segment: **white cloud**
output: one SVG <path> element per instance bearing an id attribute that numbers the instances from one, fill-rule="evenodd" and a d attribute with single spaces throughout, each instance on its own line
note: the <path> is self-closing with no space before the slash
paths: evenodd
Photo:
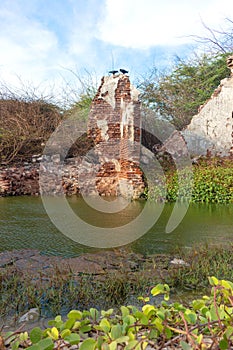
<path id="1" fill-rule="evenodd" d="M 146 48 L 157 45 L 177 45 L 190 42 L 188 35 L 197 34 L 201 34 L 203 31 L 200 18 L 209 25 L 216 25 L 226 17 L 232 15 L 232 0 L 204 0 L 189 1 L 181 0 L 126 0 L 106 0 L 106 9 L 104 17 L 99 23 L 99 38 L 109 43 L 126 47 L 139 48 Z"/>
<path id="2" fill-rule="evenodd" d="M 197 0 L 193 1 L 181 0 L 82 0 L 16 0 L 0 0 L 0 82 L 3 80 L 10 84 L 19 85 L 19 77 L 24 81 L 32 82 L 34 86 L 43 83 L 57 87 L 62 81 L 61 75 L 71 80 L 76 78 L 64 68 L 78 71 L 85 67 L 90 71 L 95 71 L 99 75 L 106 73 L 111 66 L 112 56 L 116 64 L 122 65 L 132 72 L 134 68 L 141 70 L 145 61 L 147 65 L 153 64 L 153 53 L 156 59 L 165 59 L 171 48 L 160 50 L 153 46 L 160 45 L 165 46 L 182 44 L 192 40 L 184 35 L 193 34 L 200 34 L 203 29 L 200 18 L 208 25 L 213 26 L 220 23 L 220 19 L 227 16 L 233 18 L 231 0 Z M 135 49 L 149 49 L 136 51 Z M 170 51 L 174 52 L 175 48 Z"/>

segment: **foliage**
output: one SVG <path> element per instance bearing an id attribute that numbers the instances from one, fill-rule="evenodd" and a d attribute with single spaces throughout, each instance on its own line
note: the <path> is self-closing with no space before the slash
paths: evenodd
<path id="1" fill-rule="evenodd" d="M 40 309 L 42 314 L 47 317 L 62 311 L 67 310 L 77 305 L 82 308 L 98 305 L 103 308 L 111 305 L 116 307 L 125 302 L 130 296 L 136 300 L 137 295 L 145 291 L 147 287 L 152 282 L 143 274 L 131 275 L 125 271 L 121 271 L 114 273 L 107 273 L 102 279 L 92 275 L 84 275 L 76 276 L 72 273 L 65 273 L 54 267 L 53 277 L 45 279 L 42 271 L 41 278 L 35 275 L 32 281 L 31 275 L 24 274 L 23 276 L 15 267 L 7 268 L 0 272 L 0 308 L 2 317 L 10 313 L 20 314 L 26 309 L 36 307 Z"/>
<path id="2" fill-rule="evenodd" d="M 31 159 L 32 154 L 37 154 L 42 152 L 44 142 L 46 142 L 49 137 L 58 125 L 62 118 L 61 110 L 54 105 L 42 100 L 22 101 L 18 99 L 11 98 L 11 99 L 1 99 L 0 101 L 0 161 L 7 163 L 23 158 L 24 160 Z"/>
<path id="3" fill-rule="evenodd" d="M 180 259 L 180 258 L 189 263 L 187 266 L 183 266 L 179 268 L 175 268 L 169 272 L 169 277 L 165 280 L 171 287 L 184 291 L 184 290 L 195 291 L 205 290 L 208 286 L 208 275 L 214 275 L 218 278 L 233 280 L 233 273 L 232 266 L 233 262 L 232 249 L 233 247 L 231 243 L 226 243 L 226 247 L 204 244 L 194 245 L 191 249 L 177 248 L 173 255 Z"/>
<path id="4" fill-rule="evenodd" d="M 59 349 L 63 347 L 70 348 L 74 346 L 82 350 L 107 349 L 145 349 L 149 346 L 156 349 L 164 349 L 170 346 L 179 346 L 183 349 L 211 349 L 217 346 L 220 350 L 230 349 L 233 344 L 233 283 L 226 280 L 219 280 L 215 277 L 209 277 L 209 281 L 212 287 L 210 295 L 192 301 L 187 307 L 178 302 L 168 304 L 169 294 L 169 287 L 165 284 L 159 284 L 151 290 L 151 296 L 164 295 L 164 301 L 159 305 L 155 305 L 151 302 L 144 305 L 140 308 L 133 306 L 121 306 L 119 313 L 114 313 L 113 309 L 102 311 L 92 308 L 88 311 L 71 310 L 64 321 L 58 314 L 55 319 L 48 322 L 49 328 L 43 330 L 38 327 L 32 329 L 30 333 L 8 332 L 1 336 L 2 350 L 10 345 L 12 349 L 25 348 L 32 350 L 40 350 Z"/>
<path id="5" fill-rule="evenodd" d="M 163 198 L 165 198 L 167 202 L 173 202 L 178 200 L 178 190 L 181 191 L 181 197 L 186 198 L 192 191 L 191 197 L 191 201 L 197 203 L 197 202 L 208 203 L 233 203 L 233 167 L 231 161 L 225 162 L 225 166 L 222 162 L 216 162 L 213 158 L 213 161 L 207 165 L 205 162 L 198 164 L 200 165 L 193 166 L 193 188 L 190 187 L 188 182 L 182 189 L 179 189 L 178 182 L 178 175 L 176 171 L 172 170 L 166 172 L 166 191 L 160 186 L 152 184 L 150 190 L 147 194 L 148 199 L 159 201 Z M 184 169 L 180 171 L 179 176 L 185 178 L 187 175 L 188 169 Z"/>
<path id="6" fill-rule="evenodd" d="M 229 76 L 230 72 L 226 65 L 226 58 L 230 53 L 222 53 L 215 55 L 204 55 L 200 56 L 196 55 L 192 59 L 186 60 L 177 59 L 177 62 L 170 73 L 159 75 L 155 68 L 152 72 L 151 76 L 140 84 L 141 95 L 141 99 L 145 107 L 150 109 L 172 122 L 179 130 L 188 125 L 191 119 L 198 111 L 199 106 L 203 105 L 210 97 L 219 84 L 220 80 Z"/>

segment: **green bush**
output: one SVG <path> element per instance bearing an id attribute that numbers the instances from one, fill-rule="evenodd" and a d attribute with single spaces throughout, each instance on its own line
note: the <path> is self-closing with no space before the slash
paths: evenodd
<path id="1" fill-rule="evenodd" d="M 75 344 L 80 350 L 108 349 L 112 350 L 119 349 L 146 349 L 148 345 L 156 349 L 162 349 L 172 346 L 180 346 L 183 350 L 200 349 L 210 349 L 217 348 L 222 350 L 229 349 L 233 346 L 233 283 L 225 280 L 219 280 L 215 277 L 209 277 L 209 281 L 212 287 L 210 295 L 192 301 L 187 307 L 177 302 L 169 304 L 169 286 L 165 284 L 158 284 L 151 291 L 152 296 L 164 295 L 164 300 L 158 306 L 153 303 L 148 303 L 148 298 L 143 299 L 145 303 L 140 309 L 134 306 L 121 306 L 119 313 L 114 313 L 113 309 L 102 311 L 92 308 L 88 311 L 71 310 L 64 320 L 58 315 L 55 319 L 48 322 L 49 328 L 43 330 L 37 327 L 29 332 L 19 333 L 18 331 L 1 334 L 1 349 L 9 346 L 13 349 L 26 348 L 30 350 L 45 350 L 60 349 L 65 346 L 69 348 Z"/>
<path id="2" fill-rule="evenodd" d="M 190 170 L 184 169 L 180 172 L 179 176 L 183 185 L 179 188 L 178 176 L 177 172 L 169 171 L 166 174 L 166 191 L 160 186 L 152 185 L 147 194 L 147 198 L 152 200 L 159 201 L 163 198 L 168 202 L 173 202 L 184 198 L 191 197 L 191 201 L 197 203 L 197 202 L 214 203 L 233 203 L 233 168 L 230 163 L 225 166 L 218 166 L 212 165 L 208 166 L 204 165 L 193 167 L 193 186 L 190 185 L 189 181 L 182 181 Z"/>

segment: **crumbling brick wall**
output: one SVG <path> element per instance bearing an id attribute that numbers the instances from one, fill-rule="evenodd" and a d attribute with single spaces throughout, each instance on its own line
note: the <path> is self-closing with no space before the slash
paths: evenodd
<path id="1" fill-rule="evenodd" d="M 98 156 L 99 170 L 96 176 L 96 186 L 97 192 L 101 195 L 109 196 L 114 195 L 130 196 L 137 199 L 143 192 L 145 188 L 145 183 L 142 172 L 139 166 L 140 152 L 140 140 L 141 136 L 140 131 L 141 122 L 140 107 L 140 103 L 138 99 L 138 92 L 131 84 L 128 76 L 123 74 L 119 74 L 102 78 L 101 84 L 95 97 L 92 104 L 89 116 L 88 133 L 89 137 L 93 139 L 95 144 L 94 152 Z"/>

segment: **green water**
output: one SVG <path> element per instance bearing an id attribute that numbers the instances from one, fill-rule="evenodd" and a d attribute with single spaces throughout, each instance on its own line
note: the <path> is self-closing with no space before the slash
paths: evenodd
<path id="1" fill-rule="evenodd" d="M 73 241 L 60 232 L 53 224 L 50 220 L 39 197 L 9 197 L 7 198 L 0 198 L 0 251 L 29 248 L 32 249 L 37 249 L 46 254 L 60 255 L 65 256 L 76 256 L 83 252 L 97 251 L 97 248 L 91 248 Z M 233 205 L 207 204 L 191 204 L 184 218 L 175 230 L 170 233 L 165 233 L 165 228 L 172 211 L 173 205 L 166 204 L 159 218 L 150 230 L 140 238 L 129 245 L 136 252 L 140 252 L 144 254 L 167 253 L 179 246 L 189 247 L 196 243 L 202 242 L 210 244 L 228 244 L 229 241 L 233 243 Z M 90 225 L 98 227 L 108 227 L 111 233 L 111 228 L 125 224 L 129 222 L 139 215 L 143 210 L 145 203 L 140 201 L 129 203 L 127 210 L 123 210 L 118 213 L 102 213 L 91 208 L 86 204 L 82 198 L 73 197 L 68 201 L 73 211 Z M 155 207 L 151 203 L 152 213 Z M 53 209 L 56 210 L 56 204 Z"/>

